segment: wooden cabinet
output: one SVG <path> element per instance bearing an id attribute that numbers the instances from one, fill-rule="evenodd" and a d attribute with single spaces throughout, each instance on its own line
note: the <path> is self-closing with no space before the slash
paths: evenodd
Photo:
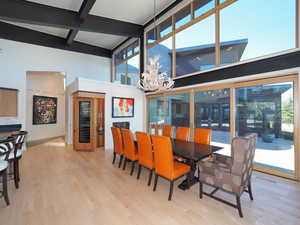
<path id="1" fill-rule="evenodd" d="M 99 94 L 83 92 L 76 92 L 73 96 L 73 110 L 74 114 L 73 127 L 73 145 L 75 150 L 79 150 L 94 151 L 99 147 L 104 146 L 104 137 L 105 133 L 104 128 L 104 94 Z"/>

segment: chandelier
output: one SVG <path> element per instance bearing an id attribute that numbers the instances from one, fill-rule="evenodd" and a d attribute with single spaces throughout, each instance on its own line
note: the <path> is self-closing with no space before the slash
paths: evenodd
<path id="1" fill-rule="evenodd" d="M 160 57 L 161 56 L 157 55 L 153 57 L 155 58 L 149 58 L 149 64 L 145 65 L 145 72 L 141 74 L 140 79 L 137 84 L 138 87 L 145 91 L 162 91 L 167 90 L 173 88 L 174 84 L 174 81 L 168 76 L 166 72 L 160 72 L 159 70 L 162 66 L 160 65 L 158 61 Z M 156 0 L 154 0 L 154 40 L 157 35 L 156 22 Z"/>
<path id="2" fill-rule="evenodd" d="M 170 89 L 174 86 L 174 81 L 168 76 L 166 72 L 158 72 L 161 67 L 161 66 L 158 61 L 160 57 L 159 55 L 158 55 L 153 58 L 149 58 L 149 63 L 145 68 L 145 72 L 141 74 L 141 77 L 138 83 L 138 87 L 144 90 L 145 91 L 162 91 Z"/>

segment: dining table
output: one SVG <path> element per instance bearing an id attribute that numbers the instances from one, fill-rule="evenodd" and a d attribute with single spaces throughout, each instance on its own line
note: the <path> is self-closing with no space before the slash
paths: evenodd
<path id="1" fill-rule="evenodd" d="M 180 140 L 172 138 L 170 138 L 171 140 L 173 152 L 174 155 L 181 158 L 183 163 L 184 163 L 190 166 L 191 168 L 190 172 L 187 175 L 185 179 L 177 186 L 182 190 L 187 190 L 192 186 L 198 182 L 198 178 L 195 174 L 197 167 L 197 163 L 202 160 L 209 157 L 214 153 L 222 149 L 223 147 L 205 144 L 200 144 L 195 142 L 189 141 Z M 137 142 L 135 138 L 135 142 L 137 145 Z"/>

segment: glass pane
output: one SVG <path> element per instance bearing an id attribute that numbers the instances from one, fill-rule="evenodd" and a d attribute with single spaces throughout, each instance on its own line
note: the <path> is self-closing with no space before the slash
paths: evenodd
<path id="1" fill-rule="evenodd" d="M 287 0 L 283 2 L 282 0 L 263 1 L 259 0 L 240 0 L 221 10 L 220 18 L 221 40 L 221 64 L 224 65 L 277 52 L 288 49 L 295 48 L 295 23 L 296 19 L 295 12 L 295 0 Z"/>
<path id="2" fill-rule="evenodd" d="M 180 32 L 176 36 L 176 76 L 182 75 L 205 70 L 216 67 L 215 66 L 215 16 L 213 15 L 199 22 Z"/>
<path id="3" fill-rule="evenodd" d="M 153 29 L 147 32 L 147 45 L 152 43 L 156 41 L 157 39 L 157 31 L 154 29 Z"/>
<path id="4" fill-rule="evenodd" d="M 127 84 L 136 86 L 139 79 L 139 63 L 140 57 L 139 59 L 139 54 L 133 57 L 128 60 L 128 69 L 127 80 Z"/>
<path id="5" fill-rule="evenodd" d="M 191 19 L 191 8 L 189 4 L 188 6 L 184 8 L 175 14 L 175 29 L 176 29 L 186 24 L 191 21 L 192 17 Z"/>
<path id="6" fill-rule="evenodd" d="M 236 131 L 238 136 L 242 136 L 250 132 L 258 133 L 259 139 L 258 137 L 257 147 L 255 155 L 255 163 L 267 167 L 274 169 L 292 173 L 294 172 L 294 148 L 293 137 L 294 131 L 293 84 L 291 81 L 286 83 L 281 83 L 248 87 L 240 88 L 236 88 Z"/>
<path id="7" fill-rule="evenodd" d="M 170 17 L 159 25 L 159 29 L 160 33 L 159 32 L 160 38 L 161 38 L 172 32 L 172 17 Z"/>
<path id="8" fill-rule="evenodd" d="M 89 101 L 80 101 L 79 104 L 79 142 L 82 143 L 89 143 L 90 141 L 90 112 L 91 108 L 90 106 L 91 102 Z"/>
<path id="9" fill-rule="evenodd" d="M 133 43 L 133 50 L 134 54 L 139 52 L 140 48 L 139 50 L 140 46 L 139 45 L 139 41 L 137 41 Z"/>
<path id="10" fill-rule="evenodd" d="M 118 64 L 116 67 L 116 81 L 120 81 L 121 84 L 126 84 L 126 69 L 127 65 L 125 61 L 124 63 Z"/>
<path id="11" fill-rule="evenodd" d="M 229 0 L 219 0 L 219 5 L 223 4 L 225 2 Z"/>
<path id="12" fill-rule="evenodd" d="M 165 113 L 164 108 L 165 110 L 164 98 L 162 97 L 158 97 L 156 98 L 148 98 L 148 108 L 149 128 L 154 124 L 165 124 Z"/>
<path id="13" fill-rule="evenodd" d="M 230 143 L 231 145 L 230 136 L 230 89 L 220 89 L 216 90 L 202 91 L 195 93 L 195 127 L 198 128 L 213 129 L 212 138 L 212 144 L 214 145 L 224 147 L 219 153 L 230 155 Z"/>
<path id="14" fill-rule="evenodd" d="M 153 58 L 158 55 L 160 56 L 159 61 L 161 67 L 159 70 L 159 72 L 165 72 L 169 75 L 167 76 L 171 76 L 172 72 L 172 54 L 173 56 L 172 49 L 172 37 L 171 37 L 157 44 L 151 48 L 148 49 L 147 54 L 148 59 L 151 58 Z"/>
<path id="15" fill-rule="evenodd" d="M 181 126 L 188 127 L 190 126 L 189 115 L 190 108 L 189 103 L 189 94 L 177 94 L 175 95 L 168 95 L 167 98 L 167 108 L 166 106 L 167 112 L 167 119 L 166 124 L 172 125 L 176 127 Z"/>
<path id="16" fill-rule="evenodd" d="M 215 0 L 198 0 L 194 1 L 194 14 L 195 18 L 196 18 L 206 13 L 210 10 L 214 8 L 215 6 Z"/>

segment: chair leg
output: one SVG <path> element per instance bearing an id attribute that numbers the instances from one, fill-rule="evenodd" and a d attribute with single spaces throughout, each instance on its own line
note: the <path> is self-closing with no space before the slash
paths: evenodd
<path id="1" fill-rule="evenodd" d="M 18 175 L 18 160 L 14 160 L 13 163 L 14 169 L 13 174 L 14 172 L 14 178 L 15 186 L 18 190 L 19 186 Z"/>
<path id="2" fill-rule="evenodd" d="M 240 196 L 236 195 L 237 208 L 239 213 L 239 215 L 242 219 L 243 216 L 241 206 L 240 200 Z"/>
<path id="3" fill-rule="evenodd" d="M 203 196 L 203 183 L 199 181 L 199 196 L 201 200 Z"/>
<path id="4" fill-rule="evenodd" d="M 172 181 L 174 180 L 170 181 L 170 187 L 168 200 L 171 201 L 173 192 L 173 189 L 174 181 Z"/>
<path id="5" fill-rule="evenodd" d="M 20 159 L 18 159 L 17 162 L 17 176 L 18 184 L 20 181 L 20 174 L 19 163 Z"/>
<path id="6" fill-rule="evenodd" d="M 125 170 L 126 169 L 127 159 L 125 156 L 124 161 L 123 170 Z"/>
<path id="7" fill-rule="evenodd" d="M 155 179 L 154 184 L 153 191 L 156 191 L 156 188 L 158 180 L 158 174 L 155 174 Z"/>
<path id="8" fill-rule="evenodd" d="M 148 186 L 152 185 L 151 184 L 153 172 L 153 169 L 151 169 L 149 175 Z"/>
<path id="9" fill-rule="evenodd" d="M 132 176 L 135 168 L 135 165 L 136 161 L 132 161 L 132 166 L 130 175 Z"/>
<path id="10" fill-rule="evenodd" d="M 119 163 L 118 167 L 120 168 L 122 164 L 123 158 L 123 154 L 122 156 L 121 154 Z"/>
<path id="11" fill-rule="evenodd" d="M 113 159 L 112 164 L 116 163 L 115 162 L 116 157 L 116 153 L 114 151 L 113 155 Z"/>
<path id="12" fill-rule="evenodd" d="M 139 179 L 140 178 L 140 174 L 142 169 L 142 166 L 140 164 L 138 168 L 137 179 Z"/>
<path id="13" fill-rule="evenodd" d="M 2 177 L 3 181 L 2 179 L 3 190 L 3 194 L 5 201 L 8 207 L 9 203 L 10 204 L 8 195 L 7 184 L 7 169 L 2 172 Z"/>
<path id="14" fill-rule="evenodd" d="M 253 200 L 253 196 L 252 191 L 251 182 L 249 182 L 248 187 L 248 191 L 250 199 Z"/>

